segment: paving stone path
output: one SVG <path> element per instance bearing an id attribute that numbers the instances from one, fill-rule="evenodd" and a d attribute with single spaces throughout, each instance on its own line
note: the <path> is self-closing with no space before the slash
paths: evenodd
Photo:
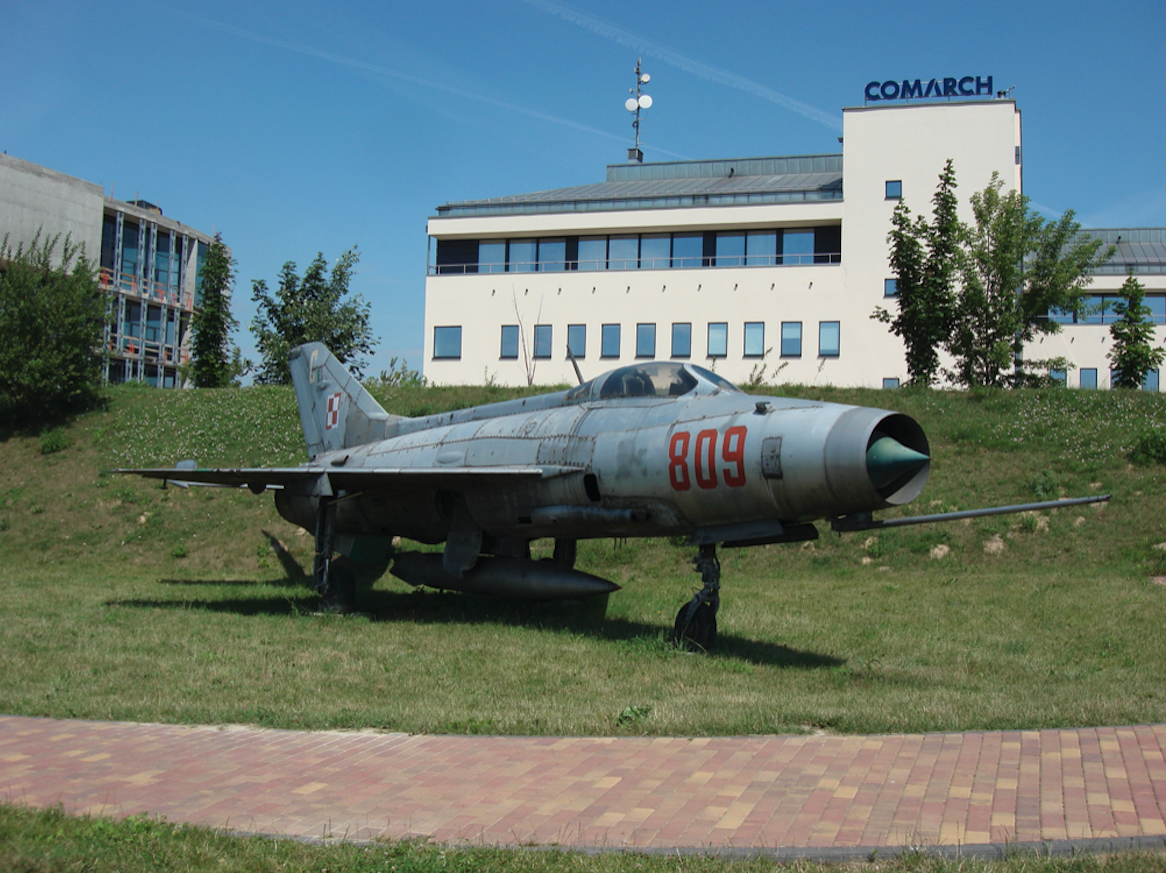
<path id="1" fill-rule="evenodd" d="M 423 837 L 449 844 L 555 844 L 582 848 L 715 849 L 822 852 L 888 847 L 969 847 L 1039 842 L 1125 840 L 1148 846 L 1166 836 L 1166 725 L 1070 730 L 874 736 L 795 736 L 716 738 L 620 738 L 482 737 L 288 731 L 61 720 L 0 716 L 0 798 L 40 807 L 61 803 L 70 812 L 120 815 L 142 813 L 239 831 L 314 837 Z"/>

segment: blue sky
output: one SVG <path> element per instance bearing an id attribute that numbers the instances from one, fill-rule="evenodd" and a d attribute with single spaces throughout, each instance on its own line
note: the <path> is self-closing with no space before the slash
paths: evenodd
<path id="1" fill-rule="evenodd" d="M 9 0 L 0 37 L 0 151 L 100 184 L 121 200 L 139 196 L 200 231 L 220 230 L 239 262 L 234 311 L 242 324 L 236 341 L 253 356 L 251 279 L 273 280 L 285 260 L 304 266 L 321 250 L 329 260 L 356 243 L 363 255 L 351 288 L 371 302 L 378 347 L 372 374 L 395 356 L 421 366 L 427 222 L 439 204 L 602 181 L 606 164 L 624 161 L 633 134 L 624 105 L 640 56 L 655 104 L 641 116 L 645 160 L 836 153 L 843 106 L 861 105 L 867 81 L 992 74 L 996 88 L 1011 87 L 1023 114 L 1026 195 L 1050 216 L 1072 207 L 1085 226 L 1166 226 L 1166 117 L 1159 92 L 1166 52 L 1166 4 L 1159 0 L 1099 4 L 1076 2 L 756 2 L 492 0 L 485 2 L 226 2 Z M 959 179 L 963 198 L 988 181 Z"/>

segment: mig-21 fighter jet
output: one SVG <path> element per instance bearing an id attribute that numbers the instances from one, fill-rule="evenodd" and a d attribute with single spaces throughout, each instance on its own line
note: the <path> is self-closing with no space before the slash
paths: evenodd
<path id="1" fill-rule="evenodd" d="M 273 489 L 279 515 L 315 534 L 314 583 L 328 609 L 345 612 L 353 608 L 355 581 L 349 562 L 392 563 L 390 572 L 413 585 L 527 599 L 575 599 L 617 590 L 618 585 L 574 568 L 578 539 L 683 536 L 698 550 L 694 563 L 704 586 L 678 611 L 675 638 L 706 649 L 715 640 L 720 578 L 716 548 L 809 541 L 819 537 L 813 520 L 829 520 L 835 531 L 860 530 L 1106 500 L 1106 496 L 876 521 L 872 512 L 909 503 L 921 493 L 929 473 L 929 443 L 920 425 L 907 415 L 885 410 L 798 399 L 748 395 L 717 374 L 690 363 L 653 361 L 624 366 L 562 391 L 415 418 L 388 414 L 324 346 L 314 342 L 291 350 L 290 365 L 309 461 L 295 468 L 196 469 L 190 461 L 177 468 L 120 470 L 176 483 L 247 487 L 256 493 Z M 443 553 L 393 552 L 393 537 L 444 546 Z M 532 561 L 529 543 L 540 538 L 554 538 L 554 558 Z"/>

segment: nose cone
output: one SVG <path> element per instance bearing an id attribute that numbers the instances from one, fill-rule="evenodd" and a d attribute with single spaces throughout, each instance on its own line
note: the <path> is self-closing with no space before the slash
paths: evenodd
<path id="1" fill-rule="evenodd" d="M 872 485 L 879 491 L 899 480 L 909 478 L 928 465 L 929 457 L 904 445 L 892 437 L 876 432 L 866 452 L 866 467 Z"/>

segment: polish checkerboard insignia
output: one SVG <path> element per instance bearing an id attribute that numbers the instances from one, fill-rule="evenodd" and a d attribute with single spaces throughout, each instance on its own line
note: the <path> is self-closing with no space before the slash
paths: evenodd
<path id="1" fill-rule="evenodd" d="M 325 423 L 326 430 L 330 430 L 339 425 L 339 419 L 342 395 L 339 391 L 329 397 L 327 403 L 327 409 Z"/>

